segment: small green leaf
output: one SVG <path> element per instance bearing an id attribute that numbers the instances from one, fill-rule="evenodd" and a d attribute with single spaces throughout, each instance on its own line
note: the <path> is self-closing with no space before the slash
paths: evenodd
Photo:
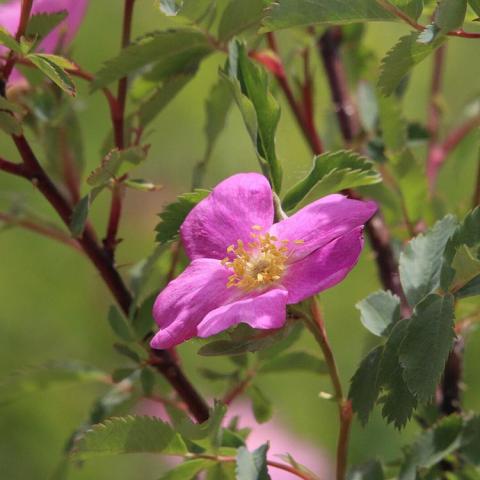
<path id="1" fill-rule="evenodd" d="M 93 187 L 97 187 L 104 184 L 114 177 L 120 177 L 139 165 L 146 159 L 149 148 L 147 147 L 134 146 L 123 150 L 114 149 L 103 159 L 99 167 L 98 167 L 87 177 L 87 183 Z"/>
<path id="2" fill-rule="evenodd" d="M 440 36 L 432 42 L 428 44 L 418 43 L 418 33 L 412 32 L 410 35 L 402 37 L 396 45 L 390 50 L 382 61 L 381 71 L 378 84 L 381 91 L 387 96 L 392 94 L 399 85 L 402 80 L 411 70 L 415 66 L 424 60 L 440 46 L 445 40 L 444 36 Z"/>
<path id="3" fill-rule="evenodd" d="M 25 369 L 15 373 L 4 379 L 0 385 L 0 405 L 6 404 L 32 393 L 45 390 L 53 387 L 71 384 L 87 382 L 95 382 L 106 383 L 108 376 L 105 372 L 79 362 L 53 362 L 45 365 Z"/>
<path id="4" fill-rule="evenodd" d="M 208 468 L 212 466 L 212 461 L 203 459 L 193 459 L 185 462 L 170 470 L 159 478 L 159 480 L 190 480 L 196 477 L 199 473 Z"/>
<path id="5" fill-rule="evenodd" d="M 22 54 L 22 51 L 20 46 L 13 36 L 11 36 L 7 30 L 0 26 L 0 44 L 6 46 L 8 49 L 12 50 L 17 53 Z"/>
<path id="6" fill-rule="evenodd" d="M 8 100 L 4 97 L 0 95 L 0 110 L 5 110 L 17 113 L 22 113 L 24 110 L 21 106 L 13 102 Z"/>
<path id="7" fill-rule="evenodd" d="M 88 216 L 91 205 L 100 192 L 103 190 L 104 186 L 101 186 L 94 188 L 77 203 L 73 210 L 69 226 L 71 233 L 73 237 L 78 238 L 82 236 Z"/>
<path id="8" fill-rule="evenodd" d="M 466 284 L 461 288 L 455 292 L 455 297 L 460 299 L 463 298 L 480 295 L 480 274 Z"/>
<path id="9" fill-rule="evenodd" d="M 160 9 L 165 15 L 170 16 L 176 16 L 179 12 L 181 9 L 183 5 L 183 0 L 158 0 L 158 5 Z"/>
<path id="10" fill-rule="evenodd" d="M 134 312 L 133 318 L 131 320 L 134 331 L 135 329 L 136 335 L 138 340 L 143 340 L 146 335 L 152 330 L 153 326 L 153 314 L 152 316 L 153 305 L 157 296 L 157 293 L 151 295 L 143 302 L 138 311 Z"/>
<path id="11" fill-rule="evenodd" d="M 268 421 L 271 417 L 273 413 L 272 409 L 273 409 L 271 401 L 257 385 L 252 385 L 247 391 L 247 393 L 250 397 L 252 402 L 252 406 L 255 419 L 259 423 L 263 423 Z"/>
<path id="12" fill-rule="evenodd" d="M 466 420 L 464 430 L 462 434 L 462 444 L 461 453 L 467 460 L 469 462 L 476 466 L 480 465 L 480 417 L 478 414 Z"/>
<path id="13" fill-rule="evenodd" d="M 269 78 L 267 72 L 261 67 L 253 63 L 249 58 L 245 46 L 237 42 L 231 42 L 229 50 L 228 70 L 222 73 L 231 89 L 234 98 L 242 114 L 248 132 L 256 150 L 258 159 L 263 172 L 270 180 L 275 191 L 280 191 L 282 178 L 282 169 L 275 150 L 275 136 L 280 116 L 280 106 L 269 90 Z"/>
<path id="14" fill-rule="evenodd" d="M 22 134 L 22 127 L 19 121 L 9 112 L 4 111 L 0 111 L 0 129 L 4 131 L 7 135 L 16 135 L 18 136 Z"/>
<path id="15" fill-rule="evenodd" d="M 123 381 L 125 379 L 131 376 L 136 370 L 131 368 L 120 368 L 113 371 L 112 375 L 112 379 L 115 383 L 119 383 Z"/>
<path id="16" fill-rule="evenodd" d="M 134 340 L 129 326 L 122 314 L 119 312 L 118 308 L 112 305 L 109 310 L 108 315 L 108 321 L 114 333 L 123 341 L 130 342 Z"/>
<path id="17" fill-rule="evenodd" d="M 404 369 L 404 378 L 410 391 L 422 402 L 427 402 L 434 396 L 436 387 L 439 382 L 454 341 L 454 299 L 450 294 L 443 297 L 432 293 L 416 306 L 414 313 L 409 325 L 407 334 L 401 345 L 399 353 L 400 362 Z"/>
<path id="18" fill-rule="evenodd" d="M 455 271 L 455 275 L 450 288 L 452 292 L 456 292 L 462 289 L 466 285 L 480 275 L 480 260 L 475 257 L 470 249 L 465 245 L 461 245 L 457 251 L 453 260 L 451 266 Z"/>
<path id="19" fill-rule="evenodd" d="M 263 11 L 269 2 L 262 0 L 230 0 L 225 9 L 220 20 L 218 31 L 219 39 L 224 42 L 229 40 L 246 30 L 258 27 L 263 16 Z"/>
<path id="20" fill-rule="evenodd" d="M 139 356 L 133 349 L 126 345 L 118 343 L 115 343 L 113 346 L 117 353 L 126 357 L 133 361 L 133 362 L 138 364 L 142 361 L 141 360 Z"/>
<path id="21" fill-rule="evenodd" d="M 53 30 L 64 20 L 68 17 L 68 13 L 66 10 L 50 13 L 38 13 L 31 16 L 28 22 L 26 33 L 27 36 L 38 36 L 37 41 L 45 37 Z"/>
<path id="22" fill-rule="evenodd" d="M 170 204 L 165 207 L 162 213 L 159 214 L 160 222 L 155 229 L 157 233 L 156 238 L 157 241 L 162 244 L 173 240 L 177 238 L 180 227 L 183 222 L 192 209 L 202 200 L 207 197 L 210 193 L 208 190 L 198 189 L 193 192 L 183 194 L 178 197 L 176 202 Z"/>
<path id="23" fill-rule="evenodd" d="M 323 374 L 327 373 L 327 368 L 325 362 L 321 359 L 309 353 L 301 351 L 290 352 L 280 355 L 269 360 L 262 364 L 259 370 L 259 373 L 278 373 L 295 371 L 299 370 L 319 374 Z"/>
<path id="24" fill-rule="evenodd" d="M 434 19 L 434 23 L 441 31 L 446 32 L 460 28 L 463 24 L 465 19 L 467 8 L 467 0 L 439 0 Z"/>
<path id="25" fill-rule="evenodd" d="M 150 397 L 152 395 L 155 383 L 155 376 L 151 369 L 147 367 L 146 367 L 142 369 L 140 376 L 140 380 L 142 387 L 143 393 L 146 397 Z"/>
<path id="26" fill-rule="evenodd" d="M 267 454 L 269 446 L 270 445 L 266 444 L 258 448 L 254 452 L 249 452 L 246 447 L 239 447 L 236 460 L 236 480 L 270 480 L 271 478 L 268 472 L 267 461 Z"/>
<path id="27" fill-rule="evenodd" d="M 351 380 L 351 384 L 348 396 L 352 403 L 352 409 L 356 412 L 361 423 L 365 425 L 376 402 L 380 392 L 380 385 L 378 380 L 380 364 L 384 348 L 383 346 L 377 346 L 363 359 Z"/>
<path id="28" fill-rule="evenodd" d="M 388 291 L 378 291 L 368 296 L 367 298 L 356 304 L 356 308 L 361 311 L 361 320 L 366 329 L 375 335 L 380 336 L 385 335 L 389 328 L 400 319 L 400 299 L 395 295 Z"/>
<path id="29" fill-rule="evenodd" d="M 371 460 L 363 464 L 354 467 L 350 470 L 346 480 L 384 480 L 384 474 L 382 464 L 377 460 Z"/>
<path id="30" fill-rule="evenodd" d="M 187 453 L 187 449 L 183 440 L 169 425 L 156 418 L 141 416 L 116 417 L 94 426 L 91 430 L 87 431 L 85 435 L 78 443 L 74 452 L 76 458 L 86 459 L 101 456 L 134 453 L 161 453 L 173 455 L 183 455 Z"/>
<path id="31" fill-rule="evenodd" d="M 126 187 L 139 191 L 144 192 L 155 192 L 161 190 L 164 186 L 157 184 L 153 183 L 147 180 L 141 179 L 128 179 L 123 182 Z"/>
<path id="32" fill-rule="evenodd" d="M 301 203 L 308 203 L 321 197 L 331 193 L 338 192 L 345 189 L 368 185 L 377 183 L 381 181 L 381 177 L 375 169 L 373 162 L 351 151 L 342 151 L 324 153 L 314 158 L 312 168 L 305 178 L 293 186 L 286 194 L 281 205 L 288 212 Z"/>
<path id="33" fill-rule="evenodd" d="M 394 153 L 400 153 L 407 147 L 407 124 L 402 115 L 401 110 L 401 106 L 398 100 L 395 96 L 386 97 L 379 95 L 379 115 L 383 141 L 387 154 Z"/>
<path id="34" fill-rule="evenodd" d="M 468 3 L 474 12 L 480 17 L 480 0 L 468 0 Z"/>
<path id="35" fill-rule="evenodd" d="M 432 229 L 425 234 L 419 235 L 409 242 L 402 253 L 400 259 L 399 269 L 402 286 L 409 303 L 413 306 L 420 302 L 425 296 L 437 290 L 440 285 L 440 277 L 443 260 L 443 255 L 447 242 L 457 227 L 457 220 L 452 215 L 448 215 L 441 220 L 438 221 Z"/>
<path id="36" fill-rule="evenodd" d="M 413 480 L 417 479 L 417 470 L 420 468 L 430 468 L 460 447 L 463 424 L 461 417 L 454 415 L 450 415 L 440 420 L 440 422 L 432 428 L 421 434 L 411 447 L 407 451 L 405 461 L 402 466 L 399 476 L 399 480 Z"/>
<path id="37" fill-rule="evenodd" d="M 75 67 L 72 63 L 62 57 L 49 54 L 30 54 L 25 57 L 29 60 L 51 80 L 69 95 L 74 96 L 76 95 L 76 89 L 75 85 L 68 74 L 66 73 L 65 69 Z"/>

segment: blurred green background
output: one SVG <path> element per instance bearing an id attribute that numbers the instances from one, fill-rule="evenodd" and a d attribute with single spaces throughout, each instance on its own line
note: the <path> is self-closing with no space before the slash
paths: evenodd
<path id="1" fill-rule="evenodd" d="M 67 248 L 25 231 L 13 228 L 0 230 L 0 378 L 24 366 L 41 364 L 53 359 L 79 359 L 109 371 L 126 363 L 112 349 L 113 335 L 106 321 L 107 310 L 112 301 L 109 293 L 85 258 Z M 217 76 L 217 67 L 225 60 L 219 54 L 203 63 L 198 75 L 155 121 L 147 142 L 152 144 L 149 160 L 138 175 L 162 184 L 164 189 L 156 193 L 128 192 L 120 234 L 124 240 L 118 248 L 118 262 L 123 273 L 153 250 L 157 213 L 178 194 L 190 190 L 192 166 L 202 157 L 204 145 L 203 128 L 205 95 Z M 88 408 L 103 389 L 90 385 L 49 391 L 29 396 L 13 404 L 0 407 L 0 479 L 46 479 L 59 461 L 62 448 L 70 433 L 85 420 Z M 275 413 L 296 435 L 329 452 L 334 452 L 337 430 L 336 406 L 318 397 L 319 391 L 330 391 L 328 380 L 301 373 L 266 377 L 264 390 L 275 404 Z M 322 296 L 327 326 L 345 386 L 371 339 L 361 325 L 354 304 L 379 287 L 372 254 L 367 247 L 358 266 L 343 283 Z M 87 70 L 95 72 L 104 60 L 116 54 L 119 44 L 122 1 L 97 0 L 92 2 L 74 45 L 72 57 Z M 449 45 L 444 102 L 446 125 L 454 123 L 461 113 L 464 105 L 479 94 L 480 64 L 472 59 L 478 58 L 478 42 L 453 39 Z M 226 127 L 211 159 L 205 186 L 210 186 L 234 172 L 258 170 L 254 153 L 238 112 L 234 106 L 229 114 Z M 400 433 L 385 425 L 377 411 L 366 429 L 354 423 L 350 459 L 356 463 L 372 456 L 394 457 L 415 432 L 413 424 Z M 468 141 L 450 159 L 440 178 L 440 190 L 451 211 L 463 214 L 471 198 L 476 152 Z M 72 472 L 71 479 L 154 479 L 158 476 L 159 460 L 148 456 L 125 456 L 92 461 Z M 102 94 L 89 95 L 85 86 L 78 82 L 80 89 L 77 102 L 82 125 L 88 172 L 98 164 L 100 147 L 110 128 L 107 109 Z M 300 178 L 309 168 L 311 156 L 279 91 L 283 110 L 278 136 L 278 153 L 284 164 L 286 186 Z M 50 208 L 28 183 L 0 174 L 0 206 L 6 210 L 13 199 L 56 221 Z M 431 67 L 428 61 L 416 68 L 405 102 L 405 113 L 411 119 L 424 121 Z M 193 341 L 180 348 L 186 371 L 206 396 L 212 397 L 220 391 L 199 376 L 198 367 L 218 365 L 217 361 L 196 356 L 199 343 Z M 480 345 L 475 335 L 468 345 L 466 364 L 466 405 L 480 408 L 478 377 Z M 380 57 L 407 31 L 403 25 L 377 24 L 368 27 L 367 45 Z M 135 14 L 134 35 L 163 27 L 169 23 L 154 6 L 152 0 L 138 0 Z M 316 60 L 314 66 L 317 79 L 317 122 L 321 131 L 327 131 L 332 113 L 321 66 Z M 94 206 L 92 217 L 99 230 L 103 231 L 109 196 L 104 195 Z M 9 138 L 0 134 L 0 155 L 12 160 L 18 160 Z M 306 333 L 302 338 L 302 347 L 315 351 L 315 346 Z M 289 34 L 281 33 L 278 38 L 286 44 L 290 41 Z"/>

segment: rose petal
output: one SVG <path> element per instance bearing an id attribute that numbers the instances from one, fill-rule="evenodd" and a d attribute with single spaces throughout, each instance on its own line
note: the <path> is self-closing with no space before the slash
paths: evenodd
<path id="1" fill-rule="evenodd" d="M 290 258 L 293 263 L 335 239 L 365 224 L 373 215 L 377 209 L 375 202 L 353 200 L 342 195 L 334 194 L 322 198 L 308 205 L 290 217 L 272 226 L 269 232 L 281 240 L 291 240 L 290 246 L 293 250 Z M 294 244 L 294 240 L 301 240 L 303 244 Z"/>
<path id="2" fill-rule="evenodd" d="M 181 275 L 171 282 L 167 286 L 158 296 L 155 302 L 153 310 L 153 316 L 160 329 L 150 343 L 153 348 L 163 349 L 172 347 L 196 335 L 196 327 L 208 313 L 221 305 L 230 298 L 233 292 L 227 289 L 226 285 L 231 272 L 223 266 L 218 260 L 206 259 L 197 259 L 192 262 Z"/>
<path id="3" fill-rule="evenodd" d="M 345 277 L 356 264 L 363 247 L 363 237 L 362 233 L 363 227 L 359 227 L 336 239 L 288 267 L 285 276 L 282 280 L 282 285 L 289 291 L 288 304 L 294 304 L 331 287 L 342 281 Z"/>
<path id="4" fill-rule="evenodd" d="M 221 259 L 227 256 L 226 250 L 229 245 L 236 244 L 239 239 L 246 243 L 251 240 L 250 234 L 252 226 L 258 225 L 267 230 L 273 222 L 273 201 L 271 187 L 264 176 L 256 173 L 245 173 L 232 176 L 217 185 L 209 196 L 197 205 L 188 215 L 181 228 L 181 236 L 186 252 L 191 259 L 200 258 L 210 258 Z"/>
<path id="5" fill-rule="evenodd" d="M 207 315 L 198 326 L 198 336 L 205 338 L 216 334 L 229 328 L 234 325 L 241 323 L 245 323 L 254 328 L 261 329 L 277 329 L 284 325 L 286 318 L 286 305 L 288 293 L 284 288 L 275 288 L 264 293 L 256 294 L 248 297 L 220 307 L 214 310 Z"/>

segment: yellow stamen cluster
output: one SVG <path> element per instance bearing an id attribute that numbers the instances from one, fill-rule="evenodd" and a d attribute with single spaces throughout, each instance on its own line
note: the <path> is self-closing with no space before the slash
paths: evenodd
<path id="1" fill-rule="evenodd" d="M 289 249 L 286 247 L 290 240 L 280 240 L 268 233 L 261 234 L 262 227 L 256 225 L 252 227 L 253 232 L 251 233 L 252 241 L 245 245 L 242 240 L 238 240 L 236 245 L 230 245 L 227 249 L 229 256 L 222 260 L 223 265 L 232 270 L 233 274 L 229 278 L 226 288 L 237 287 L 246 291 L 257 289 L 278 281 L 282 276 L 286 268 L 286 262 L 288 258 Z"/>

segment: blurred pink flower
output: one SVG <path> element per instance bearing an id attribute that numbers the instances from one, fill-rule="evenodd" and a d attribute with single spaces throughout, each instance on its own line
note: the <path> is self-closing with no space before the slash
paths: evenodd
<path id="1" fill-rule="evenodd" d="M 286 305 L 297 303 L 340 282 L 356 264 L 363 246 L 363 226 L 377 210 L 376 203 L 353 200 L 341 195 L 329 195 L 308 205 L 290 217 L 274 224 L 273 192 L 266 178 L 256 173 L 236 174 L 217 185 L 209 196 L 198 204 L 185 219 L 180 231 L 183 244 L 192 263 L 158 295 L 152 312 L 160 330 L 151 341 L 152 348 L 164 349 L 169 348 L 195 336 L 209 337 L 242 322 L 258 329 L 276 329 L 282 327 L 286 319 Z"/>
<path id="2" fill-rule="evenodd" d="M 37 50 L 46 53 L 53 53 L 60 46 L 67 46 L 73 39 L 85 15 L 88 3 L 88 0 L 34 0 L 31 14 L 48 13 L 52 13 L 64 10 L 68 11 L 68 17 L 53 31 L 42 41 Z M 11 34 L 15 36 L 19 22 L 21 9 L 21 0 L 13 0 L 9 2 L 0 4 L 0 26 L 6 29 Z M 14 82 L 22 78 L 16 71 L 10 79 Z M 0 55 L 3 55 L 7 51 L 5 47 L 0 46 Z"/>
<path id="3" fill-rule="evenodd" d="M 239 401 L 230 405 L 223 425 L 228 425 L 229 421 L 235 417 L 239 416 L 238 428 L 250 428 L 251 432 L 246 443 L 249 450 L 251 451 L 268 442 L 270 446 L 268 453 L 268 458 L 282 463 L 287 463 L 277 456 L 289 454 L 300 464 L 305 466 L 319 477 L 326 480 L 335 478 L 332 462 L 326 452 L 293 434 L 283 423 L 276 418 L 262 424 L 257 424 L 250 406 L 247 402 Z M 165 421 L 169 420 L 168 416 L 162 404 L 151 400 L 144 399 L 137 407 L 135 413 L 141 415 L 155 416 Z M 269 471 L 272 480 L 293 480 L 297 477 L 289 473 L 270 466 Z M 166 458 L 166 463 L 170 468 L 179 463 L 176 459 Z"/>

